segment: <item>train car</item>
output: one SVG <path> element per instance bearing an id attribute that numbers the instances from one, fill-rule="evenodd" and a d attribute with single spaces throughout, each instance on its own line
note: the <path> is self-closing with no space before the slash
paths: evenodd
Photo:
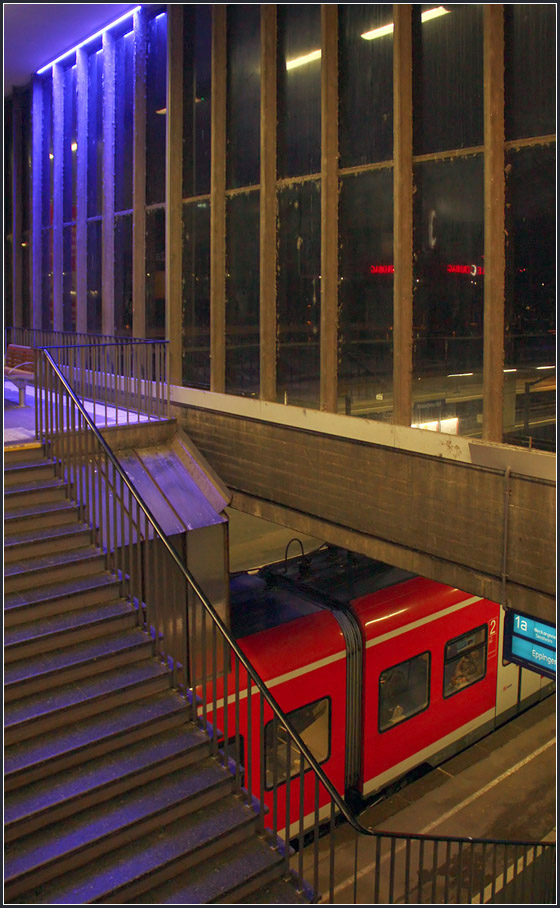
<path id="1" fill-rule="evenodd" d="M 311 555 L 231 578 L 231 628 L 241 647 L 337 790 L 355 809 L 423 765 L 435 766 L 554 689 L 553 682 L 506 662 L 502 658 L 503 608 L 495 603 L 339 548 L 325 546 Z M 217 703 L 215 720 L 219 728 L 233 726 L 233 709 L 239 713 L 244 751 L 241 761 L 252 769 L 244 784 L 257 796 L 263 789 L 266 799 L 275 781 L 277 787 L 275 808 L 283 817 L 292 811 L 283 801 L 289 796 L 298 805 L 303 795 L 306 817 L 323 816 L 328 808 L 326 801 L 318 804 L 310 772 L 302 773 L 295 751 L 275 728 L 270 707 L 261 705 L 255 689 L 242 680 L 242 697 L 233 696 L 233 679 L 230 675 L 229 717 L 224 717 L 224 697 Z M 264 761 L 258 730 L 264 720 Z"/>

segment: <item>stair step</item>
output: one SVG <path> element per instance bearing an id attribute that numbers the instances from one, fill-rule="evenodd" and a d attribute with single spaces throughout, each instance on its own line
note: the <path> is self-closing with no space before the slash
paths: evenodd
<path id="1" fill-rule="evenodd" d="M 76 522 L 48 528 L 39 528 L 4 536 L 4 560 L 5 564 L 14 562 L 22 558 L 22 553 L 33 558 L 62 551 L 66 549 L 83 547 L 91 544 L 91 530 L 87 524 Z"/>
<path id="2" fill-rule="evenodd" d="M 27 442 L 25 443 L 15 443 L 4 446 L 4 464 L 24 463 L 30 460 L 34 461 L 43 455 L 44 457 L 43 445 L 38 442 Z"/>
<path id="3" fill-rule="evenodd" d="M 209 858 L 169 881 L 156 887 L 151 888 L 137 898 L 143 904 L 173 904 L 177 905 L 190 904 L 199 905 L 225 901 L 230 904 L 241 896 L 247 896 L 268 881 L 277 880 L 282 870 L 282 856 L 277 850 L 273 850 L 265 841 L 255 836 L 232 847 L 213 857 Z"/>
<path id="4" fill-rule="evenodd" d="M 256 905 L 265 904 L 279 904 L 283 905 L 292 904 L 308 904 L 318 901 L 309 888 L 303 892 L 299 892 L 296 887 L 296 880 L 291 881 L 282 879 L 258 889 L 248 896 L 235 900 L 239 905 L 244 903 Z"/>
<path id="5" fill-rule="evenodd" d="M 30 833 L 44 826 L 99 803 L 115 798 L 134 787 L 144 785 L 161 776 L 209 756 L 209 739 L 195 725 L 185 725 L 180 728 L 175 728 L 81 764 L 70 770 L 65 770 L 17 791 L 9 792 L 5 795 L 4 838 L 6 842 Z"/>
<path id="6" fill-rule="evenodd" d="M 31 506 L 32 504 L 41 503 L 63 499 L 66 494 L 66 483 L 60 479 L 55 478 L 46 480 L 38 480 L 27 482 L 23 482 L 16 485 L 5 487 L 4 492 L 4 504 L 5 508 L 9 508 L 21 506 Z"/>
<path id="7" fill-rule="evenodd" d="M 23 559 L 4 566 L 4 588 L 7 593 L 22 591 L 41 585 L 48 585 L 65 579 L 69 576 L 75 577 L 90 573 L 98 572 L 105 567 L 105 555 L 96 547 L 92 545 L 75 550 L 66 551 L 56 554 L 45 555 L 35 558 Z"/>
<path id="8" fill-rule="evenodd" d="M 31 459 L 20 462 L 10 463 L 4 463 L 4 486 L 8 487 L 26 482 L 51 478 L 54 478 L 55 461 L 46 459 Z"/>
<path id="9" fill-rule="evenodd" d="M 171 728 L 179 727 L 190 719 L 191 711 L 187 701 L 173 691 L 168 689 L 141 700 L 142 692 L 138 694 L 138 700 L 103 712 L 89 718 L 67 724 L 62 727 L 7 747 L 4 753 L 5 791 L 23 787 L 48 776 L 144 739 L 153 734 L 160 734 Z"/>
<path id="10" fill-rule="evenodd" d="M 122 665 L 149 657 L 153 652 L 153 645 L 151 637 L 138 627 L 119 634 L 112 634 L 78 644 L 68 648 L 35 656 L 10 663 L 4 669 L 4 695 L 5 703 L 37 693 L 104 672 Z"/>
<path id="11" fill-rule="evenodd" d="M 72 611 L 88 605 L 104 602 L 120 597 L 120 581 L 108 572 L 104 571 L 71 580 L 5 595 L 4 606 L 4 619 L 6 628 L 22 623 L 30 622 L 64 612 Z"/>
<path id="12" fill-rule="evenodd" d="M 154 886 L 238 843 L 242 842 L 254 832 L 256 814 L 231 794 L 204 809 L 173 821 L 158 829 L 157 835 L 149 834 L 135 841 L 134 847 L 126 846 L 112 851 L 88 866 L 55 879 L 32 892 L 19 890 L 20 903 L 40 902 L 46 904 L 123 903 L 137 897 Z"/>
<path id="13" fill-rule="evenodd" d="M 41 503 L 30 506 L 6 507 L 5 501 L 4 524 L 4 531 L 12 534 L 27 530 L 31 528 L 36 529 L 59 525 L 70 522 L 75 522 L 78 515 L 78 507 L 76 503 L 64 498 L 57 501 Z"/>
<path id="14" fill-rule="evenodd" d="M 4 634 L 4 656 L 5 664 L 21 659 L 44 653 L 97 637 L 131 628 L 136 625 L 136 609 L 129 603 L 121 598 L 107 603 L 98 603 L 94 605 L 15 626 L 7 627 Z"/>
<path id="15" fill-rule="evenodd" d="M 170 674 L 168 668 L 153 659 L 129 664 L 94 677 L 84 679 L 77 683 L 66 684 L 53 690 L 48 690 L 4 705 L 4 740 L 5 746 L 57 729 L 64 728 L 70 723 L 77 722 L 115 707 L 138 700 L 152 693 L 157 693 L 170 688 Z"/>
<path id="16" fill-rule="evenodd" d="M 128 844 L 149 835 L 155 838 L 165 825 L 186 816 L 219 799 L 221 808 L 233 782 L 233 777 L 210 757 L 200 762 L 177 771 L 110 801 L 88 809 L 29 835 L 6 846 L 4 863 L 5 877 L 5 899 L 9 900 L 25 891 L 85 865 L 103 855 L 102 864 L 106 866 L 106 856 L 124 845 L 128 845 L 128 852 L 139 855 L 141 863 L 145 865 L 144 849 Z M 77 904 L 83 900 L 76 895 L 72 903 Z"/>

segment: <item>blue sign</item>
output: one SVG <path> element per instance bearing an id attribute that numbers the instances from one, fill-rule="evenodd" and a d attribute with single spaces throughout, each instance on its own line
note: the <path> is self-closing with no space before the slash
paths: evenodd
<path id="1" fill-rule="evenodd" d="M 556 627 L 546 622 L 509 609 L 506 613 L 504 632 L 504 657 L 510 661 L 546 676 L 555 680 L 556 676 Z"/>

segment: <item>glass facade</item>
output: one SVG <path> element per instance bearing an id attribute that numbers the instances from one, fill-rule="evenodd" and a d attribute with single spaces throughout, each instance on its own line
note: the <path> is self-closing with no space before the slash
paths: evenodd
<path id="1" fill-rule="evenodd" d="M 413 261 L 411 351 L 409 425 L 484 438 L 484 375 L 485 355 L 484 325 L 490 303 L 485 255 L 489 220 L 503 222 L 505 273 L 503 362 L 493 364 L 503 376 L 503 437 L 491 439 L 549 450 L 555 448 L 556 10 L 553 4 L 505 4 L 503 43 L 497 46 L 484 5 L 412 6 L 410 49 L 395 41 L 395 8 L 388 4 L 341 4 L 334 18 L 318 5 L 278 5 L 273 13 L 258 5 L 186 5 L 172 11 L 182 30 L 181 85 L 168 81 L 168 11 L 165 6 L 146 7 L 113 32 L 115 91 L 109 90 L 102 38 L 85 45 L 85 79 L 79 84 L 80 63 L 72 53 L 60 63 L 63 104 L 54 117 L 52 70 L 37 78 L 42 103 L 36 109 L 29 90 L 21 101 L 26 129 L 14 137 L 12 103 L 5 107 L 6 320 L 70 330 L 83 323 L 89 332 L 166 337 L 168 312 L 180 309 L 181 339 L 175 383 L 257 397 L 273 386 L 272 399 L 290 405 L 325 409 L 321 363 L 330 362 L 338 412 L 391 422 L 402 357 L 394 354 L 402 302 L 395 294 L 395 252 L 406 233 L 392 206 L 397 171 L 394 102 L 394 77 L 403 54 L 412 78 L 413 109 L 404 112 L 412 131 L 413 204 L 406 235 Z M 484 105 L 485 39 L 504 64 L 505 208 L 497 212 L 484 183 L 489 154 Z M 179 144 L 167 150 L 168 91 L 179 91 L 183 109 Z M 181 194 L 182 235 L 166 237 L 166 191 Z M 166 161 L 180 155 L 182 184 L 166 189 Z M 137 79 L 135 22 L 143 22 L 146 59 Z M 333 249 L 338 251 L 336 281 L 323 282 L 322 267 Z M 273 68 L 262 65 L 262 45 L 271 33 L 277 45 Z M 225 43 L 212 59 L 214 22 L 225 23 Z M 337 121 L 326 155 L 326 109 L 336 111 Z M 183 293 L 166 302 L 166 270 Z M 35 193 L 31 161 L 41 161 L 40 194 Z M 22 203 L 16 243 L 12 198 Z M 325 245 L 334 211 L 337 243 Z M 112 122 L 114 155 L 103 154 Z M 328 160 L 335 161 L 336 181 L 327 182 Z M 211 375 L 224 375 L 223 387 L 212 387 Z M 142 168 L 141 193 L 134 178 L 136 166 Z M 322 354 L 336 340 L 335 360 Z M 30 124 L 35 110 L 41 110 L 41 124 Z M 53 159 L 56 147 L 62 150 L 62 167 Z M 181 249 L 168 264 L 166 249 Z M 132 276 L 144 275 L 140 292 Z M 133 313 L 142 310 L 135 333 Z M 31 258 L 40 249 L 39 268 Z"/>

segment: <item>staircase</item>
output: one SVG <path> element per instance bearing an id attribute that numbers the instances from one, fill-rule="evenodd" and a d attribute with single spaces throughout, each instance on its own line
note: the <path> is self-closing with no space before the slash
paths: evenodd
<path id="1" fill-rule="evenodd" d="M 208 737 L 192 722 L 188 703 L 172 689 L 168 669 L 153 657 L 151 638 L 137 625 L 135 606 L 121 598 L 118 580 L 105 570 L 105 556 L 94 546 L 89 528 L 80 522 L 77 508 L 39 445 L 5 448 L 5 517 L 5 881 L 4 904 L 83 904 L 90 903 L 193 904 L 242 902 L 292 904 L 309 901 L 283 876 L 282 853 L 256 831 L 258 816 L 254 807 L 233 794 L 234 776 L 211 756 Z"/>

